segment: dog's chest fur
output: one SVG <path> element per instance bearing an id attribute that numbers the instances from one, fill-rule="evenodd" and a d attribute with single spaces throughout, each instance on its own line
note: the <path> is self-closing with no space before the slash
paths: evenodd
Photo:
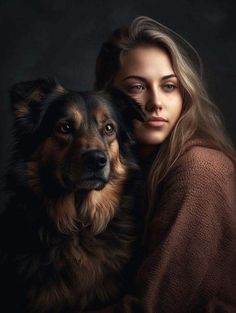
<path id="1" fill-rule="evenodd" d="M 12 224 L 14 231 L 18 234 L 17 238 L 12 238 L 7 229 L 5 234 L 9 234 L 8 248 L 11 271 L 15 272 L 14 279 L 10 284 L 21 289 L 16 290 L 24 299 L 22 306 L 26 305 L 28 312 L 63 312 L 64 309 L 75 308 L 79 310 L 89 304 L 104 304 L 118 296 L 123 287 L 122 275 L 128 269 L 124 267 L 130 260 L 134 247 L 135 234 L 134 223 L 128 208 L 124 207 L 121 206 L 104 232 L 94 236 L 91 224 L 78 220 L 77 230 L 68 234 L 58 234 L 58 230 L 45 220 L 43 223 L 37 219 L 29 221 L 32 216 L 25 216 L 21 210 L 30 210 L 19 206 L 18 216 L 12 217 L 10 213 L 6 216 L 5 225 L 9 225 L 11 221 L 15 220 Z M 129 201 L 129 197 L 126 197 L 125 204 Z M 35 209 L 31 207 L 31 212 Z"/>

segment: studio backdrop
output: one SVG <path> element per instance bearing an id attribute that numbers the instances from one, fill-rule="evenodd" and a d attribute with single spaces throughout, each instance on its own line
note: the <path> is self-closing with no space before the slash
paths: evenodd
<path id="1" fill-rule="evenodd" d="M 212 98 L 218 105 L 223 115 L 226 127 L 232 138 L 236 144 L 235 101 L 236 97 L 235 78 L 236 69 L 235 62 L 236 49 L 235 36 L 235 5 L 233 0 L 216 1 L 208 0 L 189 1 L 185 0 L 173 1 L 145 0 L 122 0 L 118 1 L 100 0 L 36 0 L 1 0 L 0 5 L 0 35 L 1 39 L 0 60 L 1 64 L 0 87 L 0 171 L 1 179 L 7 166 L 7 160 L 11 151 L 11 138 L 10 131 L 12 123 L 12 116 L 9 99 L 9 89 L 14 83 L 46 76 L 54 77 L 66 87 L 77 90 L 93 89 L 95 61 L 102 42 L 108 37 L 112 30 L 128 23 L 136 16 L 145 15 L 155 19 L 171 28 L 181 35 L 194 46 L 202 58 L 204 69 L 204 77 Z M 1 192 L 1 209 L 4 199 L 4 192 Z"/>

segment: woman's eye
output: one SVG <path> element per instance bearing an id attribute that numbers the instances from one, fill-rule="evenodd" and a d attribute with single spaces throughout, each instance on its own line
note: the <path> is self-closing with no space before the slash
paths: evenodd
<path id="1" fill-rule="evenodd" d="M 115 129 L 113 124 L 111 123 L 109 123 L 105 125 L 104 130 L 104 131 L 106 135 L 110 136 L 114 133 Z"/>
<path id="2" fill-rule="evenodd" d="M 165 84 L 163 87 L 164 90 L 168 92 L 170 92 L 174 90 L 175 88 L 176 90 L 176 86 L 172 84 Z"/>
<path id="3" fill-rule="evenodd" d="M 129 87 L 129 91 L 132 93 L 139 93 L 143 91 L 144 90 L 144 86 L 143 86 L 139 84 L 135 85 L 133 85 Z"/>
<path id="4" fill-rule="evenodd" d="M 66 122 L 62 122 L 58 124 L 57 127 L 57 131 L 63 134 L 67 134 L 72 132 L 73 128 L 71 124 L 72 123 Z"/>

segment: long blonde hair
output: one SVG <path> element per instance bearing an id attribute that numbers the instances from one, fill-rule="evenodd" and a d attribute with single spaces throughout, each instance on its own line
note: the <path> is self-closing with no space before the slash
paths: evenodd
<path id="1" fill-rule="evenodd" d="M 221 150 L 227 155 L 236 163 L 236 154 L 233 145 L 224 128 L 221 115 L 216 105 L 210 99 L 203 84 L 201 59 L 195 49 L 179 35 L 165 26 L 154 20 L 148 17 L 141 16 L 134 19 L 128 27 L 121 28 L 114 31 L 108 41 L 103 44 L 97 59 L 96 68 L 96 76 L 95 89 L 108 89 L 112 86 L 114 78 L 118 71 L 121 64 L 120 62 L 123 52 L 134 48 L 141 45 L 157 46 L 163 48 L 168 54 L 172 63 L 173 69 L 179 80 L 183 95 L 183 109 L 180 117 L 168 138 L 162 143 L 150 169 L 147 184 L 148 200 L 150 205 L 155 202 L 155 197 L 158 184 L 163 180 L 175 162 L 184 151 L 186 142 L 195 138 L 204 138 L 217 149 Z"/>

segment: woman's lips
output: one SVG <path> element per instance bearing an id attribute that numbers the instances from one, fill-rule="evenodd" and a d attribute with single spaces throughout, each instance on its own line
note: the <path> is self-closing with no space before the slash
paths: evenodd
<path id="1" fill-rule="evenodd" d="M 157 117 L 153 118 L 147 119 L 149 120 L 145 122 L 148 126 L 155 127 L 162 127 L 165 123 L 169 122 L 164 118 L 160 117 Z"/>

